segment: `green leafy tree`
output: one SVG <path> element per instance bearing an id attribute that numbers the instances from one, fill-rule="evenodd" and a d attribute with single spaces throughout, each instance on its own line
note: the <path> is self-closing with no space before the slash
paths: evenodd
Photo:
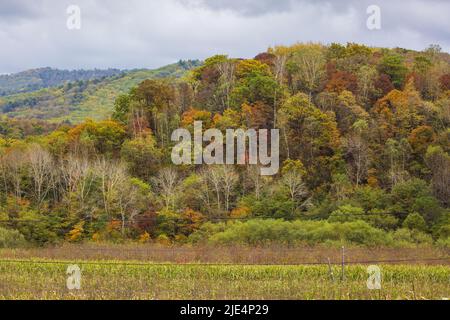
<path id="1" fill-rule="evenodd" d="M 398 89 L 402 88 L 405 80 L 406 75 L 408 71 L 407 67 L 405 65 L 403 57 L 401 55 L 388 53 L 383 58 L 380 63 L 379 68 L 380 73 L 383 73 L 389 75 L 395 87 Z"/>
<path id="2" fill-rule="evenodd" d="M 416 230 L 424 232 L 427 230 L 427 226 L 426 222 L 422 216 L 419 213 L 415 212 L 408 215 L 408 217 L 404 220 L 403 225 L 403 227 L 412 230 Z"/>

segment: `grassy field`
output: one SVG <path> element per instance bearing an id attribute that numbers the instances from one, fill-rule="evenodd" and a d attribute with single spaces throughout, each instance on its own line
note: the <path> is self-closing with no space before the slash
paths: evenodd
<path id="1" fill-rule="evenodd" d="M 252 250 L 248 248 L 234 248 L 230 251 L 241 257 L 234 261 L 229 260 L 229 253 L 222 248 L 216 249 L 217 254 L 213 255 L 213 248 L 165 248 L 144 247 L 131 249 L 123 246 L 109 248 L 101 247 L 78 248 L 74 247 L 20 250 L 0 249 L 0 299 L 201 299 L 398 299 L 439 299 L 450 298 L 450 260 L 432 260 L 431 255 L 423 256 L 425 251 L 398 251 L 397 258 L 393 260 L 389 249 L 372 250 L 369 256 L 363 256 L 363 249 L 349 249 L 344 281 L 341 277 L 341 268 L 334 254 L 340 250 L 321 251 L 321 255 L 310 255 L 308 260 L 307 253 L 320 252 L 319 248 L 304 248 L 277 250 L 270 248 L 253 249 L 260 255 L 272 252 L 282 252 L 264 260 L 255 256 L 242 258 Z M 384 262 L 377 264 L 382 269 L 382 290 L 369 290 L 367 286 L 368 274 L 367 269 L 370 257 L 376 260 L 392 259 L 389 263 L 399 261 L 395 265 Z M 81 270 L 81 290 L 67 290 L 67 266 L 77 264 Z M 330 264 L 315 265 L 323 262 L 326 256 L 331 256 Z M 303 251 L 303 260 L 294 260 Z M 263 265 L 278 262 L 286 265 Z M 119 259 L 108 259 L 115 254 Z M 409 260 L 408 265 L 402 264 L 403 260 Z M 289 257 L 280 262 L 280 256 Z M 422 262 L 418 258 L 418 254 L 422 254 Z M 358 263 L 365 257 L 364 263 Z M 443 257 L 441 252 L 436 256 Z M 82 258 L 75 259 L 75 255 Z"/>

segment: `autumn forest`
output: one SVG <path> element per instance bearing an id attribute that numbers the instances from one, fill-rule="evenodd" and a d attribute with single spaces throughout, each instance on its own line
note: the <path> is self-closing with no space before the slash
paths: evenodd
<path id="1" fill-rule="evenodd" d="M 358 246 L 450 246 L 450 55 L 435 44 L 420 52 L 399 48 L 393 49 L 370 47 L 354 43 L 334 44 L 299 43 L 294 45 L 273 47 L 251 59 L 241 59 L 219 54 L 184 67 L 181 74 L 148 79 L 115 96 L 111 108 L 97 104 L 108 115 L 102 119 L 85 119 L 81 121 L 52 121 L 27 117 L 25 112 L 19 117 L 5 115 L 0 118 L 0 247 L 25 245 L 40 246 L 62 243 L 106 242 L 129 243 L 250 245 L 279 244 L 350 244 Z M 193 129 L 194 121 L 202 121 L 204 129 L 280 129 L 280 170 L 276 176 L 260 176 L 258 165 L 175 165 L 171 163 L 172 133 L 177 128 Z M 64 83 L 58 91 L 72 90 L 73 84 Z M 91 94 L 86 89 L 79 98 Z"/>

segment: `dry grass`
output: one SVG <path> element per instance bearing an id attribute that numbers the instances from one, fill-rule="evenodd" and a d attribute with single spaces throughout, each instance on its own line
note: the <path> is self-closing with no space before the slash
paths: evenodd
<path id="1" fill-rule="evenodd" d="M 51 261 L 43 262 L 24 261 L 20 262 L 4 262 L 0 263 L 0 299 L 201 299 L 374 299 L 442 299 L 450 296 L 450 268 L 446 266 L 382 266 L 383 277 L 382 290 L 375 291 L 367 289 L 366 283 L 368 276 L 365 266 L 347 266 L 345 280 L 341 281 L 339 277 L 340 268 L 336 266 L 332 268 L 334 279 L 331 277 L 327 266 L 233 266 L 203 265 L 157 265 L 145 263 L 133 263 L 111 262 L 105 263 L 79 262 L 82 272 L 81 290 L 70 291 L 66 287 L 66 271 L 70 261 L 56 263 Z"/>
<path id="2" fill-rule="evenodd" d="M 198 246 L 168 247 L 153 245 L 137 245 L 86 244 L 82 245 L 67 245 L 56 247 L 20 249 L 0 249 L 0 259 L 26 259 L 33 258 L 75 260 L 135 260 L 159 263 L 163 262 L 180 263 L 216 263 L 239 264 L 299 264 L 322 263 L 330 262 L 340 263 L 342 253 L 340 248 L 323 246 L 309 247 L 290 247 L 280 246 L 258 247 L 239 246 L 221 247 Z M 450 256 L 450 250 L 439 249 L 433 247 L 411 248 L 367 248 L 351 247 L 345 249 L 346 262 L 364 262 L 371 263 L 377 261 L 383 261 L 391 263 L 395 260 L 400 260 L 398 264 L 450 264 L 450 259 L 444 260 L 430 260 Z"/>
<path id="3" fill-rule="evenodd" d="M 152 245 L 65 245 L 61 247 L 18 249 L 0 249 L 0 299 L 227 299 L 231 300 L 238 299 L 440 299 L 450 297 L 450 260 L 448 251 L 431 248 L 391 249 L 346 248 L 345 280 L 341 281 L 341 249 L 329 247 L 302 247 L 290 248 L 275 246 L 262 248 L 240 247 L 164 247 Z M 368 277 L 367 264 L 376 264 L 382 268 L 383 288 L 377 291 L 368 290 L 366 284 Z M 67 267 L 73 264 L 79 265 L 82 271 L 82 290 L 69 291 L 66 287 Z M 444 257 L 448 259 L 432 260 Z M 327 264 L 328 258 L 333 264 Z"/>

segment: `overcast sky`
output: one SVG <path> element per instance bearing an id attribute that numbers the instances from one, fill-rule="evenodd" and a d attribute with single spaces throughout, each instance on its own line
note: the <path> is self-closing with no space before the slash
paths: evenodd
<path id="1" fill-rule="evenodd" d="M 45 66 L 68 69 L 91 68 L 154 68 L 183 59 L 203 59 L 216 53 L 226 53 L 233 57 L 252 57 L 274 45 L 310 41 L 327 43 L 336 42 L 357 42 L 375 46 L 400 47 L 422 50 L 430 44 L 440 44 L 444 51 L 450 52 L 450 0 L 337 0 L 333 1 L 319 0 L 69 0 L 0 0 L 0 73 L 7 73 Z M 367 15 L 366 10 L 371 3 L 381 7 L 382 29 L 371 31 L 366 28 Z M 66 10 L 69 5 L 78 5 L 81 10 L 81 30 L 70 30 L 65 26 L 68 16 Z"/>

